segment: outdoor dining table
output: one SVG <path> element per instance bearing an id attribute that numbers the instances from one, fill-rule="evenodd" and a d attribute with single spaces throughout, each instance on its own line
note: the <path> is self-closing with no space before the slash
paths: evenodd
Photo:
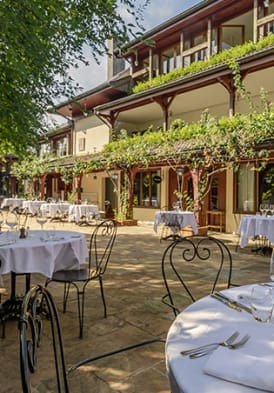
<path id="1" fill-rule="evenodd" d="M 244 247 L 247 246 L 249 238 L 255 239 L 258 236 L 263 236 L 267 238 L 270 242 L 270 243 L 274 244 L 274 216 L 249 215 L 245 215 L 241 220 L 238 228 L 238 232 L 240 235 L 240 247 Z"/>
<path id="2" fill-rule="evenodd" d="M 194 213 L 193 212 L 185 211 L 178 211 L 174 210 L 172 211 L 160 211 L 155 213 L 154 226 L 154 231 L 157 232 L 157 229 L 160 224 L 164 224 L 168 226 L 172 230 L 173 234 L 172 236 L 176 236 L 176 232 L 180 229 L 184 227 L 190 226 L 193 230 L 193 231 L 196 235 L 198 232 L 198 228 Z"/>
<path id="3" fill-rule="evenodd" d="M 45 203 L 41 204 L 41 208 L 40 206 L 41 211 L 49 215 L 51 219 L 52 219 L 56 218 L 58 214 L 68 213 L 70 205 L 68 202 L 59 202 L 53 203 L 55 202 L 51 202 L 49 203 Z"/>
<path id="4" fill-rule="evenodd" d="M 13 209 L 18 207 L 22 207 L 23 203 L 25 200 L 24 198 L 4 198 L 1 204 L 1 208 L 9 208 Z"/>
<path id="5" fill-rule="evenodd" d="M 97 205 L 91 204 L 75 204 L 69 206 L 69 214 L 68 218 L 69 222 L 76 221 L 74 222 L 79 223 L 82 217 L 86 217 L 87 222 L 89 217 L 93 218 L 99 216 L 99 209 Z"/>
<path id="6" fill-rule="evenodd" d="M 44 201 L 34 200 L 35 201 L 29 200 L 24 200 L 22 204 L 22 208 L 28 210 L 26 211 L 32 215 L 36 215 L 40 209 L 41 205 L 45 203 Z"/>
<path id="7" fill-rule="evenodd" d="M 85 235 L 74 231 L 63 231 L 31 230 L 28 234 L 27 238 L 20 239 L 17 234 L 15 238 L 16 230 L 13 234 L 8 232 L 2 232 L 0 236 L 0 275 L 11 274 L 11 298 L 16 295 L 16 274 L 22 274 L 30 275 L 32 273 L 39 273 L 50 279 L 55 271 L 66 269 L 79 269 L 81 264 L 84 262 L 88 255 L 88 249 Z"/>
<path id="8" fill-rule="evenodd" d="M 166 343 L 166 363 L 170 385 L 172 393 L 249 393 L 262 392 L 271 386 L 270 391 L 274 392 L 274 376 L 273 372 L 274 362 L 273 344 L 274 340 L 274 322 L 266 323 L 257 322 L 250 313 L 243 310 L 240 312 L 211 297 L 207 296 L 192 304 L 179 314 L 172 324 L 169 330 Z M 204 356 L 192 359 L 188 356 L 182 356 L 180 352 L 191 348 L 210 343 L 221 342 L 230 336 L 235 330 L 240 333 L 239 340 L 246 334 L 250 334 L 250 339 L 240 348 L 233 350 L 221 346 Z M 244 304 L 248 305 L 247 299 L 250 299 L 252 285 L 231 288 L 222 292 L 233 300 L 246 299 Z"/>

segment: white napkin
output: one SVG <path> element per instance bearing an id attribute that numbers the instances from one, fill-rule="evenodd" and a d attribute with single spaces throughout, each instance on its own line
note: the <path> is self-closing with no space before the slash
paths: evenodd
<path id="1" fill-rule="evenodd" d="M 241 338 L 244 334 L 248 333 L 251 337 L 247 343 L 243 347 L 233 350 L 224 347 L 220 347 L 212 353 L 203 368 L 203 372 L 210 375 L 232 382 L 268 391 L 274 392 L 274 348 L 273 331 L 274 327 L 272 323 L 266 325 L 258 323 L 256 327 L 251 329 L 247 332 L 242 332 Z"/>

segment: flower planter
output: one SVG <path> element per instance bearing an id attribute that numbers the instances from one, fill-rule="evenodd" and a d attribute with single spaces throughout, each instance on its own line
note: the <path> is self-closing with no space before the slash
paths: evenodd
<path id="1" fill-rule="evenodd" d="M 118 219 L 116 220 L 119 225 L 124 226 L 133 226 L 138 225 L 138 220 L 136 219 Z"/>
<path id="2" fill-rule="evenodd" d="M 193 236 L 194 234 L 193 229 L 190 227 L 182 227 L 180 231 L 180 236 L 184 237 L 189 236 Z M 198 228 L 198 235 L 207 235 L 208 229 L 208 227 L 206 226 L 201 226 L 199 227 Z"/>

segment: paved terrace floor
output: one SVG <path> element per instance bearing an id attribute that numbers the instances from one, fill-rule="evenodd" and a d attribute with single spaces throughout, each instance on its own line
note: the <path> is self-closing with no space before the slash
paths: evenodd
<path id="1" fill-rule="evenodd" d="M 50 287 L 59 308 L 64 340 L 66 360 L 68 366 L 86 357 L 107 351 L 155 336 L 165 337 L 173 320 L 173 313 L 160 301 L 164 291 L 162 281 L 160 262 L 164 248 L 168 245 L 168 241 L 159 242 L 159 235 L 155 234 L 151 223 L 141 223 L 134 227 L 119 227 L 115 246 L 105 279 L 105 292 L 108 309 L 108 318 L 103 319 L 103 310 L 98 285 L 91 284 L 88 291 L 85 315 L 84 337 L 81 341 L 78 337 L 78 323 L 75 296 L 71 293 L 66 315 L 61 312 L 63 285 L 52 283 Z M 70 391 L 74 393 L 111 393 L 115 392 L 126 393 L 170 393 L 165 370 L 164 344 L 157 343 L 152 345 L 101 360 L 79 369 L 69 376 Z M 214 236 L 224 239 L 232 253 L 234 266 L 233 280 L 240 284 L 246 284 L 263 281 L 268 281 L 269 257 L 253 253 L 250 246 L 236 252 L 235 248 L 238 238 L 234 235 L 211 232 Z M 6 339 L 0 339 L 0 393 L 21 393 L 19 362 L 18 354 L 19 350 L 18 330 L 16 321 L 8 321 L 6 329 Z M 35 393 L 54 392 L 51 368 L 52 364 L 46 344 L 48 336 L 45 336 L 39 355 L 39 365 L 43 373 L 37 377 Z M 80 227 L 73 224 L 54 223 L 55 228 L 80 231 L 89 235 L 93 227 Z M 41 275 L 32 275 L 32 284 L 46 282 Z M 19 287 L 23 293 L 23 277 L 18 279 Z M 4 276 L 5 285 L 9 287 L 9 276 Z M 33 221 L 30 228 L 37 229 L 37 224 Z"/>

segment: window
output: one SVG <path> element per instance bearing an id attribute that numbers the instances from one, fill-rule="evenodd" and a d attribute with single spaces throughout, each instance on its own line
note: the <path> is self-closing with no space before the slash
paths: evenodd
<path id="1" fill-rule="evenodd" d="M 223 50 L 243 44 L 245 39 L 244 34 L 245 36 L 245 27 L 242 25 L 224 25 L 220 27 L 220 50 Z"/>
<path id="2" fill-rule="evenodd" d="M 54 149 L 57 156 L 66 156 L 68 153 L 68 141 L 67 137 L 60 139 L 54 142 Z"/>
<path id="3" fill-rule="evenodd" d="M 83 137 L 81 139 L 80 137 L 78 143 L 79 151 L 85 151 L 85 138 Z"/>
<path id="4" fill-rule="evenodd" d="M 253 212 L 255 209 L 255 175 L 254 166 L 246 164 L 241 164 L 239 170 L 236 175 L 236 211 L 239 212 L 243 211 L 248 212 L 246 211 Z"/>
<path id="5" fill-rule="evenodd" d="M 161 181 L 159 169 L 154 171 L 150 171 L 140 172 L 136 175 L 134 183 L 134 205 L 141 207 L 151 207 L 160 208 L 160 183 Z"/>
<path id="6" fill-rule="evenodd" d="M 272 165 L 268 165 L 264 171 L 260 172 L 259 173 L 259 199 L 258 206 L 260 203 L 273 204 L 274 204 L 274 166 Z"/>
<path id="7" fill-rule="evenodd" d="M 179 46 L 175 46 L 168 49 L 161 53 L 162 65 L 162 73 L 165 74 L 172 71 L 173 70 L 180 67 L 180 48 Z"/>
<path id="8" fill-rule="evenodd" d="M 40 149 L 40 157 L 42 157 L 48 153 L 50 153 L 51 149 L 51 147 L 50 143 L 43 143 L 45 144 L 41 144 Z"/>

